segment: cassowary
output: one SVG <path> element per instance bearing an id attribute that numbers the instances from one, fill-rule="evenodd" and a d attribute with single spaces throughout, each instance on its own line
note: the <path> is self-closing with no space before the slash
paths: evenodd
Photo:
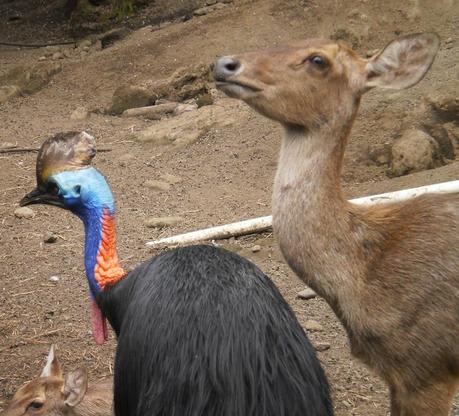
<path id="1" fill-rule="evenodd" d="M 86 273 L 92 297 L 93 335 L 99 344 L 106 338 L 105 316 L 118 336 L 115 366 L 115 412 L 117 416 L 250 416 L 280 416 L 333 415 L 327 380 L 312 347 L 290 308 L 268 277 L 250 262 L 233 253 L 207 245 L 191 246 L 162 253 L 145 262 L 127 274 L 117 260 L 114 199 L 106 180 L 90 163 L 96 152 L 94 138 L 86 133 L 69 132 L 50 138 L 42 145 L 37 158 L 37 188 L 22 199 L 21 205 L 41 203 L 68 209 L 83 221 L 85 228 L 85 259 Z"/>

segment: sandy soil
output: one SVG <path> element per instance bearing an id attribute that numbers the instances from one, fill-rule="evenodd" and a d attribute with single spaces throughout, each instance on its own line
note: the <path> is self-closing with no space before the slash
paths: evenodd
<path id="1" fill-rule="evenodd" d="M 457 179 L 459 163 L 452 161 L 443 167 L 395 179 L 387 178 L 386 168 L 370 163 L 365 156 L 370 148 L 394 141 L 407 114 L 419 106 L 423 98 L 435 93 L 458 91 L 458 33 L 459 9 L 453 0 L 385 1 L 349 0 L 343 1 L 237 0 L 220 10 L 154 31 L 149 27 L 141 29 L 109 48 L 63 61 L 64 68 L 46 88 L 31 96 L 15 98 L 0 107 L 0 144 L 10 142 L 22 147 L 38 147 L 45 138 L 59 131 L 84 128 L 94 133 L 100 147 L 113 149 L 96 157 L 96 165 L 109 179 L 118 203 L 119 249 L 123 264 L 129 268 L 155 254 L 143 244 L 148 240 L 185 231 L 270 213 L 271 190 L 279 143 L 279 128 L 241 104 L 220 96 L 217 101 L 238 121 L 226 127 L 212 130 L 198 142 L 186 148 L 157 148 L 132 141 L 132 133 L 149 126 L 154 122 L 95 114 L 85 121 L 72 121 L 69 114 L 80 105 L 94 110 L 106 108 L 116 87 L 125 83 L 140 83 L 166 77 L 178 68 L 211 61 L 218 55 L 262 48 L 296 38 L 330 36 L 345 27 L 361 54 L 379 48 L 398 34 L 434 30 L 444 39 L 453 38 L 448 47 L 443 44 L 429 75 L 413 89 L 397 93 L 370 92 L 364 99 L 346 154 L 343 182 L 349 196 L 364 195 Z M 40 372 L 49 343 L 56 343 L 65 368 L 87 365 L 94 379 L 111 373 L 115 343 L 114 336 L 103 349 L 95 346 L 89 334 L 87 289 L 82 258 L 83 230 L 79 220 L 60 210 L 37 206 L 34 219 L 17 219 L 13 214 L 20 198 L 34 186 L 35 153 L 0 154 L 0 244 L 0 408 L 20 384 Z M 331 349 L 318 353 L 332 384 L 336 415 L 388 415 L 387 391 L 384 384 L 350 356 L 345 333 L 329 307 L 320 298 L 302 302 L 295 295 L 304 287 L 283 262 L 270 233 L 220 243 L 255 261 L 276 283 L 302 323 L 309 319 L 317 320 L 325 330 L 308 334 L 314 344 L 328 342 Z M 44 52 L 39 49 L 4 48 L 0 48 L 0 69 L 34 63 Z M 142 185 L 148 179 L 158 179 L 165 172 L 180 177 L 181 181 L 166 192 L 155 192 Z M 184 220 L 168 230 L 146 228 L 143 221 L 150 216 L 182 216 Z M 15 32 L 21 41 L 25 41 L 20 24 L 4 26 L 0 16 L 0 35 L 12 40 Z M 56 40 L 55 27 L 51 33 L 48 27 L 34 27 L 34 39 L 46 40 L 50 32 Z M 55 244 L 44 244 L 44 236 L 50 231 L 59 237 Z M 254 254 L 250 248 L 255 244 L 261 244 L 262 250 Z M 49 282 L 52 275 L 60 276 L 59 283 Z M 459 414 L 459 399 L 455 411 Z"/>

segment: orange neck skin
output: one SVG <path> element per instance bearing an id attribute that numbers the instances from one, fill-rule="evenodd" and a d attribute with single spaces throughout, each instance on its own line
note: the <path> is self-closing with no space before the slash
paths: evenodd
<path id="1" fill-rule="evenodd" d="M 108 209 L 104 209 L 101 220 L 102 226 L 102 236 L 96 260 L 96 264 L 94 270 L 95 279 L 96 279 L 102 291 L 108 286 L 114 285 L 124 277 L 127 273 L 121 266 L 119 263 L 116 247 L 116 232 L 115 217 L 111 215 Z"/>

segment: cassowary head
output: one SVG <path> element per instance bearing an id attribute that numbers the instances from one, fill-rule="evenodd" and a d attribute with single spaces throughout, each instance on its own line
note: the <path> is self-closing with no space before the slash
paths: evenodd
<path id="1" fill-rule="evenodd" d="M 46 204 L 68 209 L 77 215 L 84 218 L 92 209 L 103 206 L 112 209 L 114 208 L 113 196 L 105 179 L 95 168 L 91 167 L 91 162 L 97 152 L 94 138 L 86 132 L 69 132 L 58 134 L 46 140 L 42 145 L 37 156 L 36 169 L 37 187 L 20 201 L 21 206 L 33 204 Z"/>
<path id="2" fill-rule="evenodd" d="M 56 206 L 69 210 L 82 219 L 86 229 L 85 248 L 85 259 L 86 273 L 92 297 L 92 312 L 93 334 L 96 342 L 101 343 L 107 336 L 105 321 L 95 301 L 98 294 L 104 290 L 106 286 L 113 285 L 126 274 L 119 265 L 116 249 L 114 206 L 114 200 L 109 186 L 103 175 L 90 165 L 91 161 L 96 153 L 95 141 L 92 136 L 84 132 L 69 132 L 59 134 L 46 140 L 41 147 L 37 157 L 36 171 L 37 187 L 20 201 L 21 206 L 33 204 L 44 204 Z"/>

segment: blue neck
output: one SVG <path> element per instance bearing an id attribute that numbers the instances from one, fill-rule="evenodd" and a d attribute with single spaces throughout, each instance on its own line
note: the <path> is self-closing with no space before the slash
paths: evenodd
<path id="1" fill-rule="evenodd" d="M 103 234 L 103 228 L 104 212 L 108 210 L 110 215 L 114 216 L 115 207 L 113 197 L 110 188 L 103 175 L 98 172 L 95 168 L 90 167 L 84 169 L 73 171 L 66 171 L 53 175 L 52 179 L 58 183 L 61 195 L 67 208 L 69 209 L 83 221 L 85 229 L 85 265 L 87 278 L 92 296 L 94 297 L 102 290 L 96 278 L 95 273 L 95 269 L 97 262 L 97 257 L 102 240 Z"/>
<path id="2" fill-rule="evenodd" d="M 94 272 L 97 261 L 97 256 L 102 238 L 102 218 L 103 208 L 99 207 L 88 212 L 83 216 L 81 217 L 84 224 L 85 232 L 85 252 L 84 257 L 86 274 L 93 299 L 101 290 L 101 289 L 95 277 L 95 273 Z"/>

